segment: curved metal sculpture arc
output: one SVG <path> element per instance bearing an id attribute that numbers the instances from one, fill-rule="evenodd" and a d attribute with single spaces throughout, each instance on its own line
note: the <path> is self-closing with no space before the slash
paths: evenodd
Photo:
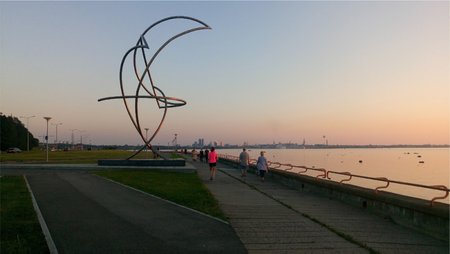
<path id="1" fill-rule="evenodd" d="M 134 157 L 147 147 L 155 153 L 162 157 L 160 153 L 152 148 L 151 142 L 159 131 L 165 119 L 168 108 L 177 107 L 185 105 L 187 101 L 172 97 L 167 97 L 160 88 L 155 85 L 151 76 L 150 68 L 155 59 L 160 53 L 169 43 L 178 38 L 189 33 L 200 30 L 211 29 L 207 24 L 195 18 L 184 16 L 173 16 L 159 20 L 147 28 L 140 37 L 135 46 L 129 49 L 125 54 L 121 61 L 119 77 L 121 96 L 115 96 L 102 98 L 97 101 L 101 101 L 115 99 L 122 99 L 128 114 L 141 139 L 144 141 L 145 145 L 131 156 L 126 159 L 128 160 Z M 194 21 L 202 26 L 186 30 L 173 36 L 160 46 L 148 61 L 144 50 L 149 49 L 149 48 L 145 35 L 154 27 L 164 22 L 176 19 L 182 19 Z M 139 98 L 155 99 L 157 104 L 158 108 L 164 110 L 160 121 L 151 137 L 147 139 L 144 135 L 141 127 L 139 115 Z M 135 95 L 125 95 L 123 77 L 123 70 L 125 61 L 132 52 L 133 54 L 133 63 L 134 73 L 139 83 L 138 84 Z M 138 72 L 137 60 L 139 49 L 141 53 L 143 62 L 145 63 L 145 68 L 141 75 L 139 71 Z M 127 99 L 134 99 L 134 117 L 127 102 Z M 151 89 L 145 86 L 144 80 L 147 76 L 151 85 Z M 141 89 L 145 91 L 148 95 L 140 95 Z"/>

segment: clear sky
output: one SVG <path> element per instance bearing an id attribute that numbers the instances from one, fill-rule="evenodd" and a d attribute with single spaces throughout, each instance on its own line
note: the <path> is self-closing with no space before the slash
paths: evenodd
<path id="1" fill-rule="evenodd" d="M 152 68 L 153 79 L 166 95 L 187 100 L 187 105 L 169 110 L 164 125 L 152 144 L 167 144 L 178 133 L 178 144 L 192 144 L 197 138 L 234 144 L 251 143 L 294 142 L 323 143 L 323 135 L 333 144 L 449 144 L 449 1 L 430 2 L 404 1 L 354 1 L 300 2 L 0 2 L 0 111 L 5 115 L 37 117 L 30 119 L 30 130 L 36 137 L 45 134 L 45 116 L 53 117 L 51 123 L 63 123 L 58 128 L 58 140 L 70 141 L 71 129 L 83 130 L 84 141 L 96 144 L 141 144 L 140 140 L 120 100 L 97 102 L 98 98 L 119 95 L 119 73 L 120 61 L 127 50 L 135 45 L 141 33 L 151 24 L 167 16 L 182 15 L 198 18 L 213 28 L 195 32 L 175 40 L 158 57 Z M 159 47 L 163 40 L 194 25 L 187 22 L 168 22 L 157 29 L 150 42 L 152 47 Z M 145 127 L 154 128 L 160 117 L 153 100 L 142 100 L 140 117 Z M 50 125 L 50 136 L 55 136 L 55 125 Z M 138 85 L 133 82 L 130 92 Z M 75 131 L 75 137 L 79 138 L 80 132 Z"/>

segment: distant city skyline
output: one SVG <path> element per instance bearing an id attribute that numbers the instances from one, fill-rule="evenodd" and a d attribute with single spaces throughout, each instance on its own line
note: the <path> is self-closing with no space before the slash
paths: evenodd
<path id="1" fill-rule="evenodd" d="M 449 147 L 450 143 L 434 144 L 429 143 L 417 144 L 412 144 L 408 143 L 402 144 L 349 144 L 329 143 L 327 136 L 322 136 L 324 143 L 308 143 L 306 138 L 303 138 L 301 142 L 297 142 L 290 140 L 288 142 L 276 141 L 274 140 L 270 143 L 251 143 L 247 141 L 243 141 L 239 143 L 232 143 L 216 139 L 205 141 L 205 139 L 200 137 L 196 139 L 191 143 L 187 142 L 182 144 L 178 143 L 178 134 L 175 135 L 171 142 L 153 144 L 154 146 L 171 147 L 188 147 L 199 148 L 220 147 L 224 148 L 231 147 L 254 147 L 263 146 L 267 148 L 300 148 L 304 147 L 313 148 L 324 148 L 329 147 L 333 148 L 344 147 L 410 147 L 408 146 L 417 147 Z M 57 128 L 55 128 L 55 135 L 51 135 L 49 131 L 49 144 L 64 144 L 74 146 L 80 145 L 105 146 L 111 145 L 116 146 L 134 146 L 139 147 L 143 145 L 139 143 L 134 144 L 130 143 L 118 144 L 109 144 L 95 143 L 93 144 L 89 134 L 85 134 L 85 131 L 78 132 L 80 136 L 73 134 L 79 130 L 72 130 L 71 140 L 65 140 L 57 139 Z M 45 135 L 35 136 L 41 143 L 45 143 Z M 16 117 L 26 127 L 26 124 L 20 119 L 27 117 Z M 57 124 L 53 124 L 55 127 L 61 125 L 61 123 Z M 1 111 L 0 114 L 4 114 Z M 83 135 L 84 137 L 84 143 L 83 140 Z"/>
<path id="2" fill-rule="evenodd" d="M 0 2 L 0 112 L 5 115 L 29 117 L 30 132 L 37 138 L 45 134 L 46 122 L 43 117 L 52 117 L 49 124 L 49 136 L 62 142 L 82 141 L 102 145 L 142 144 L 120 101 L 96 102 L 99 98 L 119 94 L 118 72 L 122 56 L 136 41 L 145 28 L 159 19 L 176 15 L 185 15 L 200 19 L 211 26 L 212 30 L 195 32 L 179 39 L 165 50 L 154 64 L 153 75 L 156 83 L 168 95 L 186 100 L 188 105 L 169 110 L 164 126 L 151 144 L 170 145 L 177 133 L 177 144 L 190 145 L 202 137 L 205 143 L 217 141 L 230 144 L 270 144 L 274 142 L 320 144 L 362 145 L 375 144 L 448 144 L 450 136 L 449 1 L 299 1 L 295 2 Z M 156 49 L 161 41 L 194 24 L 174 22 L 163 26 L 152 35 L 151 47 Z M 145 101 L 140 107 L 143 126 L 152 130 L 160 113 L 155 108 L 154 101 Z"/>

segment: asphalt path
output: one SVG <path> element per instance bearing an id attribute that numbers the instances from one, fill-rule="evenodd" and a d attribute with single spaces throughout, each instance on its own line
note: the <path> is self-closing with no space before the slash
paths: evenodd
<path id="1" fill-rule="evenodd" d="M 229 224 L 149 195 L 85 172 L 61 172 L 57 173 L 32 174 L 27 176 L 28 181 L 59 253 L 246 253 L 245 248 Z"/>

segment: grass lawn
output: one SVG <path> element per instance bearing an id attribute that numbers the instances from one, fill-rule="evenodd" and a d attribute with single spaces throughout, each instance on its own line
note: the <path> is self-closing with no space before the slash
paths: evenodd
<path id="1" fill-rule="evenodd" d="M 113 180 L 146 192 L 163 198 L 179 204 L 202 212 L 221 219 L 226 220 L 226 217 L 220 209 L 216 200 L 203 184 L 196 173 L 180 173 L 153 171 L 130 171 L 126 170 L 120 171 L 107 171 L 97 172 L 96 174 Z"/>
<path id="2" fill-rule="evenodd" d="M 43 234 L 32 204 L 30 193 L 29 193 L 24 180 L 22 176 L 4 176 L 0 178 L 0 218 L 1 246 L 0 253 L 49 253 L 48 247 Z"/>
<path id="3" fill-rule="evenodd" d="M 49 151 L 49 163 L 97 163 L 97 159 L 126 159 L 134 153 L 130 151 L 114 150 L 84 150 L 82 151 L 55 151 L 53 152 Z M 31 163 L 46 163 L 46 151 L 37 149 L 30 151 L 25 151 L 21 153 L 13 153 L 11 154 L 3 152 L 0 155 L 0 162 L 8 162 Z M 132 159 L 149 159 L 153 158 L 152 153 L 150 152 L 142 152 Z"/>

